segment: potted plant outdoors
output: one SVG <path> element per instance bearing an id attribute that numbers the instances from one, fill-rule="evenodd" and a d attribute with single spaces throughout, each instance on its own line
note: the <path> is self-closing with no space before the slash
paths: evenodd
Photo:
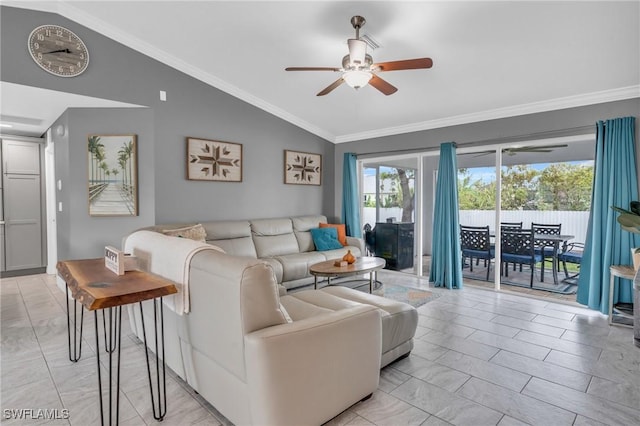
<path id="1" fill-rule="evenodd" d="M 614 210 L 620 213 L 617 220 L 623 230 L 633 233 L 640 234 L 640 201 L 632 201 L 629 206 L 629 210 L 614 206 L 610 207 Z M 631 252 L 634 268 L 637 272 L 640 268 L 640 248 L 632 248 Z"/>

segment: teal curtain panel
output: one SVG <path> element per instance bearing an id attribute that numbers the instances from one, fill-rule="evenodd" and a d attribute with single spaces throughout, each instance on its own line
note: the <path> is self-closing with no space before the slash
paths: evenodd
<path id="1" fill-rule="evenodd" d="M 610 206 L 616 206 L 628 209 L 630 201 L 638 200 L 638 193 L 635 138 L 634 133 L 635 117 L 626 117 L 597 122 L 596 144 L 592 201 L 584 253 L 580 269 L 577 294 L 577 302 L 607 315 L 609 298 L 609 266 L 614 265 L 632 265 L 630 248 L 639 247 L 640 239 L 635 234 L 623 230 L 616 220 L 618 214 Z M 628 280 L 619 280 L 614 296 L 614 303 L 632 303 L 632 282 Z"/>
<path id="2" fill-rule="evenodd" d="M 430 281 L 435 283 L 435 287 L 445 287 L 451 289 L 461 289 L 463 286 L 461 252 L 459 228 L 457 176 L 458 172 L 456 154 L 456 148 L 454 143 L 441 143 L 437 180 L 433 227 L 432 254 Z"/>
<path id="3" fill-rule="evenodd" d="M 345 153 L 343 167 L 343 189 L 342 212 L 342 221 L 346 226 L 346 231 L 347 235 L 355 237 L 362 237 L 357 177 L 357 156 L 353 153 Z"/>

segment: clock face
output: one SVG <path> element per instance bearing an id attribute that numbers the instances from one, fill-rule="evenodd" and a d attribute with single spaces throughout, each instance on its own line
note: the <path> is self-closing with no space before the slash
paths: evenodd
<path id="1" fill-rule="evenodd" d="M 52 74 L 63 77 L 71 77 L 79 75 L 86 70 L 89 62 L 89 56 L 87 48 L 83 41 L 75 34 L 71 31 L 63 27 L 55 25 L 46 25 L 35 28 L 31 33 L 28 42 L 28 48 L 32 57 L 37 64 L 46 71 Z"/>

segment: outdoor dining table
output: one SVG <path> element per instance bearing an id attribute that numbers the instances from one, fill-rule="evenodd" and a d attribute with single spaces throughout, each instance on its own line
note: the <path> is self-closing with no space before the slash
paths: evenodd
<path id="1" fill-rule="evenodd" d="M 534 241 L 548 241 L 553 243 L 554 255 L 552 259 L 552 271 L 553 281 L 554 285 L 558 285 L 558 262 L 557 255 L 560 249 L 560 244 L 575 238 L 575 235 L 563 234 L 558 235 L 548 234 L 534 234 Z M 490 236 L 495 239 L 495 232 L 490 230 Z M 544 276 L 541 276 L 541 281 L 544 282 Z"/>

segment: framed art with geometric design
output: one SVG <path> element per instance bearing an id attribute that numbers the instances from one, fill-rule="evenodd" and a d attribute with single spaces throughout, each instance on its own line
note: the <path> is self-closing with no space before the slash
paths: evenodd
<path id="1" fill-rule="evenodd" d="M 308 153 L 295 151 L 285 150 L 285 159 L 284 178 L 285 184 L 316 185 L 321 185 L 322 169 L 322 156 L 319 154 Z"/>
<path id="2" fill-rule="evenodd" d="M 187 137 L 187 180 L 194 180 L 234 182 L 242 182 L 242 145 L 237 143 L 202 139 Z"/>

